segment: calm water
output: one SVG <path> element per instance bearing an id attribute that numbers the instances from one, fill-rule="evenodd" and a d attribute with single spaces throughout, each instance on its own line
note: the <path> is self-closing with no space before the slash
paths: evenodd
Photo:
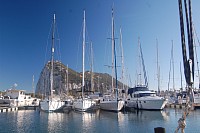
<path id="1" fill-rule="evenodd" d="M 103 111 L 98 111 L 94 113 L 87 113 L 71 112 L 67 114 L 65 113 L 46 113 L 37 111 L 29 110 L 21 110 L 16 112 L 12 112 L 0 113 L 0 132 L 7 133 L 48 133 L 46 132 L 55 133 L 154 133 L 154 127 L 165 127 L 167 133 L 173 133 L 178 125 L 177 120 L 181 117 L 182 113 L 182 109 L 166 109 L 163 111 L 141 111 L 137 112 L 137 111 L 122 113 L 107 112 Z M 200 121 L 200 110 L 196 110 L 191 112 L 187 118 L 187 125 L 185 131 L 187 133 L 196 133 L 200 132 L 200 127 L 199 129 Z"/>

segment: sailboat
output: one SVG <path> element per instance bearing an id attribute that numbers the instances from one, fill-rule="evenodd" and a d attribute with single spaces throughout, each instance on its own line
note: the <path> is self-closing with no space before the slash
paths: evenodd
<path id="1" fill-rule="evenodd" d="M 116 84 L 116 88 L 115 90 L 116 94 L 114 98 L 111 97 L 111 95 L 105 95 L 103 99 L 103 100 L 100 101 L 100 109 L 110 111 L 114 111 L 118 112 L 118 111 L 122 110 L 122 109 L 124 105 L 124 101 L 119 99 L 118 96 L 118 91 L 117 76 L 116 61 L 116 54 L 115 47 L 114 32 L 114 12 L 112 8 L 112 46 L 113 50 L 112 48 L 113 51 L 111 52 L 115 54 L 111 56 L 115 58 L 112 58 L 112 67 L 113 69 L 115 65 L 115 74 Z M 115 64 L 113 67 L 114 62 L 115 60 Z M 112 83 L 112 88 L 113 86 L 113 81 Z"/>
<path id="2" fill-rule="evenodd" d="M 155 91 L 152 91 L 148 89 L 148 83 L 144 63 L 142 51 L 139 39 L 138 38 L 139 52 L 139 60 L 143 59 L 142 60 L 142 65 L 144 73 L 145 84 L 142 84 L 141 77 L 140 78 L 140 81 L 135 87 L 131 88 L 128 89 L 128 94 L 127 103 L 126 107 L 130 109 L 133 108 L 139 109 L 154 110 L 162 110 L 165 106 L 167 102 L 165 98 L 161 97 L 156 95 Z M 141 72 L 140 71 L 139 76 L 140 76 L 141 76 Z M 141 68 L 140 66 L 139 68 Z"/>
<path id="3" fill-rule="evenodd" d="M 85 32 L 86 26 L 85 13 L 85 9 L 84 11 L 83 26 L 83 50 L 82 57 L 83 63 L 82 82 L 82 94 L 81 98 L 75 99 L 73 103 L 73 108 L 78 111 L 82 111 L 82 112 L 94 109 L 95 105 L 96 105 L 96 102 L 90 98 L 88 98 L 84 97 L 84 89 L 85 83 L 84 79 L 85 77 L 85 68 L 84 64 L 85 60 Z"/>
<path id="4" fill-rule="evenodd" d="M 61 100 L 61 98 L 57 96 L 57 97 L 53 95 L 54 86 L 53 88 L 54 81 L 53 77 L 54 61 L 54 50 L 55 32 L 54 34 L 55 30 L 55 26 L 56 18 L 54 13 L 53 22 L 52 38 L 51 58 L 51 62 L 50 62 L 51 64 L 50 69 L 51 67 L 50 76 L 50 92 L 48 96 L 47 97 L 46 96 L 44 100 L 40 101 L 40 102 L 39 106 L 42 111 L 49 112 L 53 112 L 57 111 L 62 108 L 65 104 L 65 102 Z"/>

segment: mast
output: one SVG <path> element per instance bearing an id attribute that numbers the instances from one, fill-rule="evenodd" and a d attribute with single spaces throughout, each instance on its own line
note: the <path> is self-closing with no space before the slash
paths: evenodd
<path id="1" fill-rule="evenodd" d="M 62 86 L 61 88 L 62 82 L 62 69 L 61 60 L 60 63 L 60 81 L 59 85 L 60 83 L 59 87 L 59 91 L 60 95 L 59 93 L 60 97 L 62 93 Z"/>
<path id="2" fill-rule="evenodd" d="M 86 24 L 85 19 L 85 11 L 84 9 L 84 13 L 83 24 L 83 47 L 82 51 L 83 49 L 82 56 L 82 64 L 83 62 L 82 67 L 82 72 L 83 70 L 82 74 L 83 72 L 82 79 L 82 99 L 84 95 L 84 93 L 83 95 L 84 91 L 84 87 L 85 83 L 84 81 L 85 73 L 85 65 L 84 67 L 85 59 L 85 26 L 86 28 L 85 24 L 86 26 L 85 22 Z"/>
<path id="3" fill-rule="evenodd" d="M 172 61 L 172 65 L 173 77 L 173 89 L 175 92 L 175 87 L 174 74 L 174 63 L 173 50 L 173 39 L 172 42 L 172 47 L 171 51 Z"/>
<path id="4" fill-rule="evenodd" d="M 51 84 L 50 89 L 50 99 L 52 99 L 53 93 L 53 75 L 54 61 L 54 49 L 55 41 L 54 43 L 55 39 L 55 24 L 56 20 L 55 13 L 53 19 L 53 23 L 52 38 L 52 46 L 51 51 L 52 49 L 51 54 L 51 67 L 50 82 L 50 86 Z"/>
<path id="5" fill-rule="evenodd" d="M 66 93 L 68 96 L 68 65 L 67 63 L 67 68 L 65 76 L 65 87 Z"/>
<path id="6" fill-rule="evenodd" d="M 200 78 L 199 65 L 197 53 L 196 47 L 197 47 L 195 42 L 195 38 L 194 41 L 195 54 L 197 66 L 197 72 L 199 80 L 199 82 L 198 86 L 199 84 L 198 89 L 200 89 Z M 194 26 L 194 23 L 193 26 L 192 24 L 194 33 L 196 33 Z M 194 34 L 193 33 L 193 35 L 194 35 Z M 196 35 L 197 37 L 197 34 Z M 197 38 L 198 40 L 198 37 Z"/>
<path id="7" fill-rule="evenodd" d="M 138 53 L 139 57 L 138 55 L 139 65 L 139 85 L 142 85 L 141 72 L 141 60 L 140 47 L 140 38 L 138 36 Z M 137 82 L 137 84 L 138 84 L 138 83 Z"/>
<path id="8" fill-rule="evenodd" d="M 93 52 L 92 41 L 91 44 L 91 69 L 90 67 L 91 71 L 91 91 L 94 91 L 93 78 Z"/>
<path id="9" fill-rule="evenodd" d="M 118 102 L 118 89 L 117 74 L 117 67 L 116 52 L 115 42 L 114 33 L 114 11 L 112 7 L 112 40 L 113 52 L 114 56 L 113 54 L 113 60 L 112 64 L 114 65 L 115 71 L 115 80 L 116 80 L 115 84 L 116 86 L 115 85 L 116 89 L 116 97 Z"/>
<path id="10" fill-rule="evenodd" d="M 183 133 L 184 131 L 185 126 L 181 126 L 184 125 L 186 125 L 186 121 L 185 123 L 186 117 L 189 113 L 189 109 L 191 108 L 192 104 L 194 101 L 193 83 L 194 77 L 194 58 L 193 41 L 192 21 L 191 8 L 191 0 L 189 0 L 189 20 L 188 22 L 187 4 L 186 0 L 184 0 L 185 5 L 185 9 L 187 28 L 188 41 L 189 53 L 189 59 L 187 59 L 186 51 L 186 47 L 184 29 L 183 15 L 182 4 L 182 0 L 178 0 L 179 8 L 180 25 L 181 33 L 182 50 L 183 58 L 184 70 L 186 82 L 188 87 L 187 91 L 187 95 L 186 106 L 183 113 L 182 118 L 181 117 L 178 121 L 178 125 L 179 124 L 175 132 L 177 133 L 180 128 Z"/>
<path id="11" fill-rule="evenodd" d="M 33 74 L 32 81 L 32 85 L 33 93 L 33 97 L 35 97 L 34 86 L 34 76 Z"/>
<path id="12" fill-rule="evenodd" d="M 122 82 L 122 90 L 124 90 L 124 55 L 123 51 L 122 38 L 122 30 L 120 26 L 120 40 L 121 54 L 121 59 L 122 63 L 121 61 L 122 65 L 122 74 L 121 78 Z M 125 90 L 125 92 L 126 92 L 126 91 Z"/>
<path id="13" fill-rule="evenodd" d="M 141 47 L 141 43 L 139 42 L 140 61 L 141 60 L 141 62 L 140 65 L 142 65 L 142 68 L 143 68 L 143 73 L 144 75 L 143 76 L 144 76 L 144 80 L 145 80 L 145 85 L 148 88 L 148 80 L 147 80 L 147 74 L 146 74 L 145 64 L 144 64 L 143 53 L 142 53 L 142 47 Z M 141 78 L 141 72 L 140 72 L 140 78 Z M 140 69 L 140 71 L 142 70 Z M 141 64 L 142 63 L 142 64 Z M 140 66 L 141 67 L 141 66 Z M 140 80 L 141 80 L 141 79 Z M 142 82 L 142 81 L 141 81 Z"/>
<path id="14" fill-rule="evenodd" d="M 158 89 L 158 93 L 160 96 L 160 68 L 158 62 L 159 58 L 158 60 L 159 55 L 158 50 L 158 40 L 156 38 L 156 42 L 157 56 L 157 75 Z"/>
<path id="15" fill-rule="evenodd" d="M 100 81 L 99 80 L 100 76 L 99 75 L 97 76 L 98 80 L 98 87 L 97 85 L 98 89 L 98 92 L 100 92 Z"/>
<path id="16" fill-rule="evenodd" d="M 181 82 L 181 88 L 183 91 L 182 79 L 182 72 L 181 65 L 181 61 L 180 64 L 180 70 Z"/>
<path id="17" fill-rule="evenodd" d="M 69 72 L 68 63 L 67 65 L 67 96 L 69 92 Z"/>
<path id="18" fill-rule="evenodd" d="M 190 31 L 190 37 L 189 52 L 189 57 L 192 61 L 192 65 L 191 70 L 192 74 L 191 81 L 194 81 L 194 53 L 193 44 L 194 46 L 193 41 L 193 28 L 192 23 L 193 25 L 192 18 L 191 4 L 191 0 L 189 0 L 189 17 L 190 29 L 189 33 Z M 194 84 L 193 82 L 192 84 Z"/>
<path id="19" fill-rule="evenodd" d="M 170 68 L 169 73 L 168 86 L 168 92 L 170 91 L 170 87 L 169 84 L 170 86 L 170 81 L 171 75 L 170 77 L 171 71 L 171 57 L 170 59 Z"/>
<path id="20" fill-rule="evenodd" d="M 114 40 L 115 42 L 114 37 L 114 10 L 112 7 L 112 38 L 111 36 L 112 44 L 112 66 L 111 64 L 112 68 L 112 91 L 114 91 L 114 80 L 113 82 L 114 78 L 113 80 L 114 74 Z"/>

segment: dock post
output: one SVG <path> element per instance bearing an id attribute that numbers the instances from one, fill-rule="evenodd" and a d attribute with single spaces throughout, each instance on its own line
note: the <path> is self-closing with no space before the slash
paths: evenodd
<path id="1" fill-rule="evenodd" d="M 161 127 L 158 127 L 154 128 L 154 133 L 165 133 L 165 128 Z"/>

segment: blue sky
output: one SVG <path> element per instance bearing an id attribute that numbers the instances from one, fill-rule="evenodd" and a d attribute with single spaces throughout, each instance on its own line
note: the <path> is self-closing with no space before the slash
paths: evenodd
<path id="1" fill-rule="evenodd" d="M 171 46 L 171 39 L 174 43 L 175 83 L 175 88 L 180 88 L 180 62 L 182 60 L 178 5 L 178 0 L 114 0 L 116 1 L 108 0 L 28 0 L 1 0 L 0 9 L 0 90 L 4 90 L 10 88 L 14 83 L 18 84 L 17 88 L 32 91 L 32 76 L 35 75 L 35 86 L 37 82 L 44 63 L 51 57 L 45 56 L 47 41 L 51 44 L 48 38 L 53 16 L 55 12 L 60 42 L 61 60 L 64 64 L 77 71 L 82 71 L 81 50 L 81 36 L 83 17 L 83 8 L 86 12 L 87 41 L 93 43 L 94 55 L 94 71 L 99 72 L 111 73 L 110 69 L 103 65 L 111 65 L 111 41 L 106 38 L 111 38 L 111 9 L 114 2 L 115 32 L 117 46 L 119 43 L 119 27 L 122 27 L 125 67 L 129 78 L 128 81 L 135 85 L 136 77 L 138 50 L 138 36 L 142 45 L 144 59 L 149 81 L 149 89 L 157 90 L 157 81 L 156 76 L 157 72 L 156 63 L 156 38 L 158 39 L 159 59 L 161 82 L 161 90 L 166 90 L 168 81 Z M 200 34 L 200 28 L 198 24 L 200 23 L 199 9 L 200 2 L 196 0 L 192 4 L 194 25 L 195 25 L 196 32 Z M 86 69 L 89 70 L 88 55 L 86 53 Z M 122 71 L 118 68 L 119 78 Z M 118 56 L 118 65 L 121 61 Z M 185 84 L 184 74 L 183 76 L 183 83 Z M 118 54 L 120 57 L 119 49 L 118 45 Z M 170 85 L 172 87 L 172 79 Z M 199 47 L 196 48 L 199 52 Z"/>

